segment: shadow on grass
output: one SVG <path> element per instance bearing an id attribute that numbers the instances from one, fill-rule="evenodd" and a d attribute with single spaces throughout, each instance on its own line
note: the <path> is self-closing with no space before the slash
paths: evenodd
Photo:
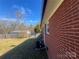
<path id="1" fill-rule="evenodd" d="M 36 39 L 29 39 L 24 42 L 16 47 L 5 54 L 1 56 L 0 55 L 0 59 L 48 59 L 46 52 L 47 51 L 39 52 L 41 51 L 36 51 L 34 50 L 35 44 L 35 43 L 38 38 Z"/>

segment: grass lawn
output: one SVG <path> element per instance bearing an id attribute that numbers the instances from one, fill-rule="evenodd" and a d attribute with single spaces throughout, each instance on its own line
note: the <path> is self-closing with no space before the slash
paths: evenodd
<path id="1" fill-rule="evenodd" d="M 26 40 L 26 38 L 22 39 L 8 39 L 0 40 L 0 56 L 4 54 L 15 47 L 20 44 Z"/>
<path id="2" fill-rule="evenodd" d="M 25 40 L 19 39 L 21 40 L 15 39 L 16 40 L 7 39 L 9 40 L 4 40 L 0 41 L 0 53 L 5 52 L 6 53 L 0 56 L 0 59 L 48 59 L 46 51 L 37 51 L 34 49 L 35 45 L 36 39 L 23 39 Z M 8 51 L 7 53 L 6 51 Z"/>

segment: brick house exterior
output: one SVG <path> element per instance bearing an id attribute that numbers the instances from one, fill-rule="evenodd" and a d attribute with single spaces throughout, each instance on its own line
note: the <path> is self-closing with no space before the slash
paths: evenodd
<path id="1" fill-rule="evenodd" d="M 47 4 L 46 5 L 44 14 L 42 22 L 43 29 L 44 31 L 47 30 L 48 29 L 49 34 L 48 32 L 48 34 L 44 32 L 44 39 L 45 43 L 48 47 L 48 52 L 47 50 L 49 58 L 50 59 L 79 59 L 79 0 L 47 0 Z M 45 23 L 46 25 L 47 23 L 48 27 L 47 29 L 46 30 Z"/>

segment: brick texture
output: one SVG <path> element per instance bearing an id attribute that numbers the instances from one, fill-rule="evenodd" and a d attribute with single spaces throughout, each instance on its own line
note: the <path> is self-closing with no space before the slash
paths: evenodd
<path id="1" fill-rule="evenodd" d="M 49 33 L 50 34 L 46 35 L 46 44 L 47 44 L 49 49 L 48 50 L 49 59 L 79 59 L 79 0 L 64 0 L 64 2 L 62 4 L 55 13 L 49 20 Z"/>

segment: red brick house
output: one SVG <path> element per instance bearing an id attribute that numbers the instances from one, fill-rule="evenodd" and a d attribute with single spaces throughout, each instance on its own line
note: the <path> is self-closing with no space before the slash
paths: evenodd
<path id="1" fill-rule="evenodd" d="M 45 43 L 48 47 L 48 51 L 47 51 L 49 58 L 50 59 L 79 59 L 79 0 L 47 0 L 47 3 L 46 0 L 44 2 L 43 15 L 41 23 L 43 31 L 44 37 L 44 41 Z"/>

